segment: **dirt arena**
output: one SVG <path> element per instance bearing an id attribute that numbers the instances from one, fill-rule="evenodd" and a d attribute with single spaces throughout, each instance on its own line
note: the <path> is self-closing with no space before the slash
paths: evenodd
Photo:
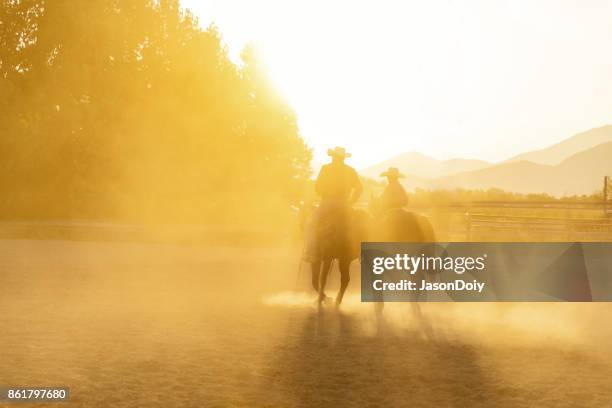
<path id="1" fill-rule="evenodd" d="M 0 249 L 0 386 L 70 386 L 71 403 L 56 406 L 99 407 L 276 407 L 294 406 L 417 407 L 600 407 L 612 405 L 612 328 L 609 322 L 612 304 L 424 304 L 420 320 L 409 304 L 389 304 L 379 318 L 371 305 L 358 302 L 358 269 L 353 265 L 351 289 L 340 312 L 330 308 L 316 309 L 305 270 L 297 277 L 297 250 L 289 248 L 253 249 L 126 243 L 25 240 L 1 240 Z M 335 272 L 330 293 L 338 286 Z"/>

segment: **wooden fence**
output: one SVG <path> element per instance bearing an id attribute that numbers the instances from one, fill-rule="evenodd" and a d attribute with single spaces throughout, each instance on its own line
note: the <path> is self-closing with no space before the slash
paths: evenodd
<path id="1" fill-rule="evenodd" d="M 601 242 L 612 241 L 612 220 L 608 211 L 608 206 L 601 202 L 571 202 L 557 201 L 553 202 L 521 201 L 512 201 L 506 202 L 499 201 L 495 202 L 478 202 L 447 204 L 426 206 L 412 205 L 409 210 L 423 213 L 431 219 L 441 240 L 456 241 L 507 241 L 511 242 L 532 241 L 576 241 Z"/>

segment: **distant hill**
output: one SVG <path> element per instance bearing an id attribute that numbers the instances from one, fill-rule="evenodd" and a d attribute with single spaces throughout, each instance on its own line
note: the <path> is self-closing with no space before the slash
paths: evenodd
<path id="1" fill-rule="evenodd" d="M 601 127 L 592 129 L 575 135 L 558 143 L 544 149 L 523 153 L 505 161 L 508 162 L 528 161 L 540 164 L 555 165 L 560 163 L 564 160 L 580 152 L 594 147 L 603 143 L 612 142 L 612 125 L 608 125 Z"/>
<path id="2" fill-rule="evenodd" d="M 523 161 L 507 162 L 484 169 L 456 174 L 451 176 L 431 180 L 428 188 L 454 188 L 479 189 L 498 188 L 509 191 L 525 193 L 546 193 L 557 196 L 580 194 L 589 194 L 601 189 L 604 175 L 612 175 L 612 142 L 607 142 L 571 156 L 554 166 Z M 406 187 L 411 187 L 408 182 Z"/>
<path id="3" fill-rule="evenodd" d="M 380 174 L 385 171 L 388 167 L 398 167 L 402 173 L 420 178 L 436 178 L 450 175 L 461 172 L 478 170 L 492 165 L 486 161 L 467 159 L 453 159 L 444 161 L 440 161 L 417 152 L 407 152 L 384 161 L 375 165 L 361 170 L 360 174 L 371 178 L 378 179 Z"/>

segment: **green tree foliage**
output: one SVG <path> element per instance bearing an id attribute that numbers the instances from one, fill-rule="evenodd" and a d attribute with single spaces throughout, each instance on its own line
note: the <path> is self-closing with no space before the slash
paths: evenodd
<path id="1" fill-rule="evenodd" d="M 4 218 L 90 218 L 144 220 L 168 222 L 257 222 L 267 220 L 298 197 L 308 178 L 311 153 L 300 137 L 295 114 L 267 82 L 252 48 L 245 50 L 241 66 L 231 62 L 215 26 L 200 30 L 197 20 L 174 0 L 89 0 L 81 3 L 70 0 L 0 0 L 0 215 Z"/>

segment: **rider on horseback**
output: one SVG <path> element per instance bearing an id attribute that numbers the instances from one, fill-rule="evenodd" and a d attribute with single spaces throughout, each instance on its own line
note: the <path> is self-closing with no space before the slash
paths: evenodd
<path id="1" fill-rule="evenodd" d="M 381 197 L 381 206 L 383 211 L 386 211 L 394 209 L 399 209 L 403 207 L 408 203 L 408 199 L 406 191 L 400 183 L 399 178 L 406 177 L 395 167 L 389 167 L 388 170 L 380 174 L 381 177 L 387 177 L 388 183 Z"/>
<path id="2" fill-rule="evenodd" d="M 320 261 L 312 263 L 313 282 L 318 281 L 319 301 L 325 300 L 324 290 L 327 277 L 333 259 L 338 259 L 341 275 L 341 288 L 335 303 L 340 304 L 349 281 L 349 272 L 351 245 L 349 234 L 349 227 L 351 212 L 351 207 L 359 198 L 363 189 L 356 170 L 344 163 L 345 159 L 351 156 L 344 148 L 336 147 L 328 150 L 328 155 L 332 158 L 332 162 L 322 167 L 315 183 L 316 192 L 322 197 L 316 220 L 316 232 L 317 254 Z M 321 260 L 324 264 L 321 269 Z"/>

